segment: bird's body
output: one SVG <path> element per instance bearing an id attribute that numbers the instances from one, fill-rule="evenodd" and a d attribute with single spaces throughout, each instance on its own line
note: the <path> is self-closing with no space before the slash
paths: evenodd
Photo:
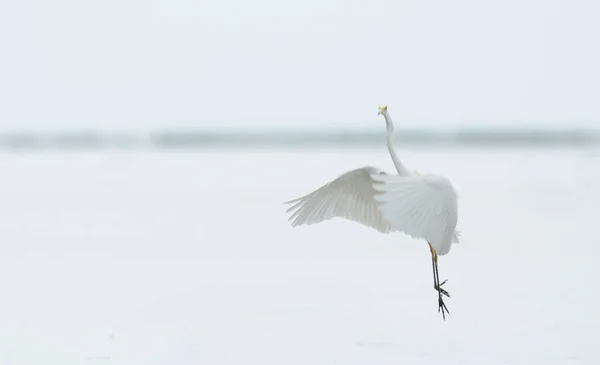
<path id="1" fill-rule="evenodd" d="M 391 136 L 394 128 L 386 106 L 381 106 L 378 112 L 385 117 L 387 129 L 387 145 L 398 174 L 390 175 L 375 167 L 367 166 L 346 172 L 318 189 L 302 197 L 286 202 L 293 205 L 286 211 L 293 214 L 289 218 L 293 226 L 308 225 L 339 217 L 354 221 L 377 230 L 382 233 L 401 232 L 413 237 L 426 240 L 430 247 L 434 271 L 434 286 L 439 294 L 439 309 L 448 311 L 442 300 L 442 294 L 449 296 L 447 292 L 441 288 L 437 272 L 437 256 L 448 254 L 453 243 L 458 243 L 459 233 L 456 229 L 458 217 L 457 194 L 452 184 L 446 177 L 432 174 L 419 174 L 406 168 L 400 161 L 392 147 Z"/>
<path id="2" fill-rule="evenodd" d="M 292 226 L 309 225 L 338 217 L 345 218 L 375 229 L 381 233 L 402 232 L 416 238 L 426 239 L 440 256 L 448 253 L 452 243 L 458 242 L 458 234 L 455 230 L 457 222 L 457 195 L 446 177 L 435 175 L 421 175 L 413 174 L 404 176 L 390 175 L 372 166 L 366 166 L 345 173 L 313 192 L 300 198 L 285 202 L 293 205 L 287 210 L 294 213 L 290 216 Z"/>

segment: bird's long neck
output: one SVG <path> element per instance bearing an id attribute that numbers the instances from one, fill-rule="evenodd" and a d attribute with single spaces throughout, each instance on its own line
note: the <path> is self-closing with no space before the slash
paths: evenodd
<path id="1" fill-rule="evenodd" d="M 397 170 L 399 175 L 409 175 L 410 171 L 402 164 L 397 155 L 393 147 L 392 141 L 392 137 L 394 130 L 394 126 L 390 116 L 387 110 L 383 113 L 386 123 L 387 134 L 386 139 L 387 145 L 390 155 Z"/>

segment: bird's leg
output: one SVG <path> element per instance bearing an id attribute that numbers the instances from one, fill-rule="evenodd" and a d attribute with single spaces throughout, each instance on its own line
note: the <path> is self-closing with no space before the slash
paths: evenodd
<path id="1" fill-rule="evenodd" d="M 434 278 L 434 288 L 438 293 L 438 313 L 441 309 L 444 320 L 445 320 L 445 314 L 449 312 L 443 300 L 442 295 L 446 295 L 446 296 L 450 297 L 449 293 L 445 290 L 440 287 L 446 282 L 446 280 L 440 284 L 439 281 L 439 277 L 437 263 L 437 254 L 430 244 L 430 251 L 432 255 L 432 262 Z"/>
<path id="2" fill-rule="evenodd" d="M 441 283 L 439 283 L 439 277 L 437 263 L 437 254 L 434 249 L 430 247 L 430 250 L 432 254 L 432 262 L 434 278 L 434 289 L 440 293 L 448 297 L 450 297 L 449 293 L 445 290 L 440 287 L 445 284 L 447 280 Z"/>

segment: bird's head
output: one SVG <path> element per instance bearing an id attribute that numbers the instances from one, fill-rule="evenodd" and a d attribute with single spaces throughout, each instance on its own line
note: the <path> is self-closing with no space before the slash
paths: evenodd
<path id="1" fill-rule="evenodd" d="M 387 110 L 387 105 L 382 105 L 378 106 L 378 115 L 384 114 Z"/>

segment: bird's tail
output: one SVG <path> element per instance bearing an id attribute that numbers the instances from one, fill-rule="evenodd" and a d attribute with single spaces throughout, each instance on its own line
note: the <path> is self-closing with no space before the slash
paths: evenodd
<path id="1" fill-rule="evenodd" d="M 457 230 L 455 230 L 453 235 L 452 242 L 455 243 L 459 243 L 459 237 L 461 234 L 461 232 Z"/>

